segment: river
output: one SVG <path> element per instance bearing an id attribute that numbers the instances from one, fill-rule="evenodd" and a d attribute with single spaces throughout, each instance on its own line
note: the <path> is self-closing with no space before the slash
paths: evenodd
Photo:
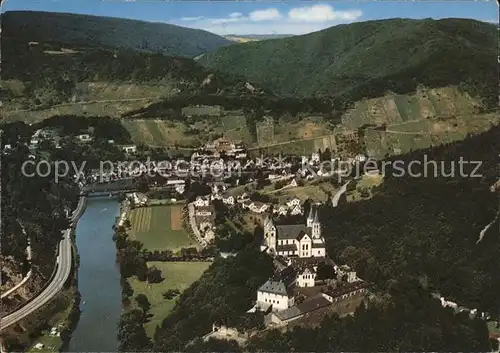
<path id="1" fill-rule="evenodd" d="M 116 261 L 116 248 L 113 239 L 114 232 L 112 227 L 119 212 L 120 205 L 117 199 L 105 197 L 103 198 L 89 198 L 87 203 L 86 210 L 78 222 L 76 230 L 76 240 L 80 261 L 78 273 L 78 286 L 81 296 L 80 308 L 81 312 L 78 324 L 72 335 L 67 352 L 116 352 L 118 348 L 118 342 L 116 334 L 121 311 L 121 290 L 119 266 Z"/>

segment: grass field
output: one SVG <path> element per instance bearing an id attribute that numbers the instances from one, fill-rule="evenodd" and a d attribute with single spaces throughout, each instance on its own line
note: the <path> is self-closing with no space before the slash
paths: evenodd
<path id="1" fill-rule="evenodd" d="M 378 186 L 383 183 L 383 175 L 363 175 L 356 183 L 356 189 L 351 190 L 346 193 L 346 197 L 348 202 L 354 202 L 368 199 L 373 197 L 373 191 L 372 189 Z M 360 191 L 360 190 L 365 189 L 369 192 L 369 196 L 364 198 L 362 197 Z"/>
<path id="2" fill-rule="evenodd" d="M 145 249 L 153 251 L 169 249 L 175 251 L 185 247 L 199 246 L 196 242 L 190 238 L 186 231 L 182 228 L 181 221 L 181 206 L 164 206 L 143 207 L 132 210 L 129 218 L 132 226 L 131 233 L 131 238 L 139 241 L 143 243 Z"/>
<path id="3" fill-rule="evenodd" d="M 134 292 L 134 297 L 141 293 L 146 295 L 151 305 L 150 311 L 153 316 L 146 326 L 147 333 L 152 337 L 156 328 L 171 311 L 175 304 L 176 298 L 169 300 L 163 298 L 162 294 L 170 289 L 177 289 L 182 292 L 186 289 L 194 282 L 199 279 L 205 270 L 210 266 L 211 262 L 148 262 L 148 266 L 154 266 L 161 270 L 164 280 L 160 283 L 150 285 L 146 282 L 139 282 L 136 277 L 129 279 L 132 288 Z"/>

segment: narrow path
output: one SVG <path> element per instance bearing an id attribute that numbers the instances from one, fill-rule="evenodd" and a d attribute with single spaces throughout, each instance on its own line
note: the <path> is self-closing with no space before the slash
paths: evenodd
<path id="1" fill-rule="evenodd" d="M 55 108 L 71 106 L 76 105 L 93 104 L 106 103 L 131 102 L 138 101 L 146 101 L 159 99 L 163 98 L 160 96 L 153 97 L 135 98 L 130 98 L 103 100 L 97 100 L 85 101 L 70 103 L 71 102 L 58 104 L 45 108 L 39 110 L 47 110 Z M 2 114 L 22 113 L 23 112 L 40 111 L 37 109 L 21 109 L 17 110 L 6 111 Z"/>
<path id="2" fill-rule="evenodd" d="M 428 132 L 417 131 L 413 132 L 401 131 L 389 130 L 385 130 L 386 133 L 398 134 L 403 135 L 426 135 L 430 133 Z"/>
<path id="3" fill-rule="evenodd" d="M 257 150 L 263 148 L 267 148 L 282 145 L 294 143 L 299 142 L 314 140 L 323 138 L 328 137 L 334 136 L 336 135 L 332 132 L 331 134 L 324 135 L 313 137 L 308 138 L 291 140 L 283 142 L 279 142 L 277 143 L 260 146 L 259 146 L 248 148 L 249 151 L 253 150 Z"/>
<path id="4" fill-rule="evenodd" d="M 483 228 L 479 234 L 479 237 L 476 243 L 477 244 L 481 242 L 484 236 L 490 227 L 499 219 L 500 215 L 500 209 L 499 211 L 494 219 L 487 225 Z"/>
<path id="5" fill-rule="evenodd" d="M 332 206 L 337 208 L 339 200 L 342 194 L 343 194 L 346 192 L 348 184 L 352 181 L 349 181 L 345 183 L 341 188 L 335 195 L 332 199 Z"/>

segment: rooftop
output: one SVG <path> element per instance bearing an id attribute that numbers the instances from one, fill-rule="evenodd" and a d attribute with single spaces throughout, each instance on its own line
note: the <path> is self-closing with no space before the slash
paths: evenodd
<path id="1" fill-rule="evenodd" d="M 367 283 L 363 281 L 357 281 L 352 283 L 330 290 L 324 293 L 334 298 L 338 297 L 345 294 L 359 289 L 368 287 Z"/>
<path id="2" fill-rule="evenodd" d="M 259 289 L 259 291 L 286 296 L 288 296 L 292 294 L 290 287 L 287 288 L 287 287 L 283 281 L 279 280 L 270 279 L 264 283 Z"/>
<path id="3" fill-rule="evenodd" d="M 295 251 L 297 250 L 297 246 L 294 244 L 286 244 L 284 245 L 279 245 L 275 248 L 277 248 L 277 251 Z"/>
<path id="4" fill-rule="evenodd" d="M 284 310 L 276 312 L 276 316 L 283 321 L 289 320 L 295 317 L 300 316 L 324 307 L 330 306 L 331 304 L 327 299 L 320 295 L 311 298 L 306 300 L 302 303 Z"/>
<path id="5" fill-rule="evenodd" d="M 277 234 L 277 238 L 280 239 L 297 239 L 299 235 L 301 232 L 306 233 L 306 226 L 302 224 L 299 224 L 295 225 L 278 225 L 276 226 Z"/>

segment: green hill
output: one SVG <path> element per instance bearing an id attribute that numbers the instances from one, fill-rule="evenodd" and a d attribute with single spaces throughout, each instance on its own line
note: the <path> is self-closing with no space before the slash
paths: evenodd
<path id="1" fill-rule="evenodd" d="M 497 67 L 496 58 L 497 28 L 491 24 L 465 19 L 424 20 L 390 19 L 341 25 L 306 35 L 233 45 L 199 56 L 197 60 L 208 67 L 246 76 L 251 81 L 268 87 L 278 94 L 306 96 L 316 95 L 329 96 L 341 102 L 349 101 L 353 102 L 361 99 L 382 96 L 388 91 L 403 94 L 414 91 L 419 84 L 432 88 L 459 84 L 472 94 L 488 98 L 489 105 L 496 101 Z"/>
<path id="2" fill-rule="evenodd" d="M 169 55 L 193 57 L 207 51 L 215 50 L 232 42 L 222 37 L 206 31 L 188 28 L 162 23 L 153 23 L 141 21 L 117 18 L 61 13 L 21 11 L 8 11 L 1 16 L 2 28 L 2 34 L 11 37 L 20 37 L 31 42 L 54 42 L 75 45 L 89 45 L 105 47 L 120 48 L 158 52 Z"/>

